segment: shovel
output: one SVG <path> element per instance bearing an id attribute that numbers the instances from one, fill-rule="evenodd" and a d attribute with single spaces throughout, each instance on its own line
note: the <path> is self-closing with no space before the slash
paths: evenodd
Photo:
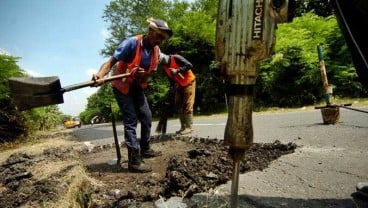
<path id="1" fill-rule="evenodd" d="M 9 78 L 9 84 L 11 96 L 15 104 L 20 111 L 31 109 L 31 108 L 45 106 L 63 103 L 63 93 L 74 90 L 90 86 L 91 87 L 96 83 L 93 80 L 64 87 L 62 89 L 59 78 L 56 76 L 52 76 L 50 77 L 35 77 Z M 117 79 L 121 79 L 130 76 L 133 71 L 131 72 L 117 75 L 105 78 L 103 78 L 104 82 L 111 81 Z"/>

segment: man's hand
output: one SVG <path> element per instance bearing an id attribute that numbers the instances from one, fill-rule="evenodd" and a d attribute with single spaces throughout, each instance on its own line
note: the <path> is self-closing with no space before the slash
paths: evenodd
<path id="1" fill-rule="evenodd" d="M 100 78 L 98 74 L 93 74 L 92 79 L 93 82 L 94 80 L 94 84 L 91 86 L 96 87 L 97 87 L 103 84 L 104 83 L 104 79 L 101 78 L 101 76 Z"/>
<path id="2" fill-rule="evenodd" d="M 179 70 L 174 68 L 170 68 L 172 76 L 173 75 L 175 75 L 179 73 Z"/>
<path id="3" fill-rule="evenodd" d="M 134 77 L 138 79 L 143 79 L 147 78 L 147 75 L 145 70 L 144 69 L 139 67 L 135 73 L 134 72 Z"/>
<path id="4" fill-rule="evenodd" d="M 173 75 L 177 75 L 182 79 L 184 79 L 184 76 L 179 72 L 181 72 L 180 69 L 170 68 L 172 76 Z"/>

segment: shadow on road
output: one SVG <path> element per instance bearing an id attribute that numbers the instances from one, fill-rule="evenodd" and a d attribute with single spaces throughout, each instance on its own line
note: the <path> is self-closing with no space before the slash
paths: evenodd
<path id="1" fill-rule="evenodd" d="M 363 198 L 357 194 L 352 194 L 352 199 L 312 199 L 289 198 L 279 197 L 262 197 L 250 195 L 239 195 L 238 202 L 238 207 L 243 208 L 283 208 L 287 207 L 290 208 L 349 208 L 364 207 L 368 207 L 368 199 Z M 230 195 L 224 196 L 209 196 L 201 194 L 193 196 L 189 199 L 184 200 L 185 203 L 189 205 L 199 205 L 199 207 L 205 206 L 210 207 L 229 207 L 231 199 Z"/>

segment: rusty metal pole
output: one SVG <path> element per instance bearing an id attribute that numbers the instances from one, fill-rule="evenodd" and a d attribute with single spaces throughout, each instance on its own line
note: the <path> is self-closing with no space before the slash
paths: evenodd
<path id="1" fill-rule="evenodd" d="M 253 91 L 257 76 L 257 67 L 259 63 L 270 55 L 273 49 L 275 38 L 275 33 L 276 23 L 287 20 L 288 0 L 220 0 L 218 6 L 218 13 L 216 33 L 216 57 L 220 71 L 221 76 L 226 80 L 226 94 L 228 97 L 228 117 L 224 135 L 224 141 L 225 145 L 229 146 L 229 154 L 233 161 L 233 171 L 231 193 L 231 208 L 238 208 L 238 191 L 240 163 L 244 159 L 245 151 L 253 144 L 253 128 L 252 121 L 253 99 Z"/>

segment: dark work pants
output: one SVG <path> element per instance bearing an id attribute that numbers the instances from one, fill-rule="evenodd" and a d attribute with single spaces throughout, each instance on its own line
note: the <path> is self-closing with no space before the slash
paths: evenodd
<path id="1" fill-rule="evenodd" d="M 149 143 L 150 139 L 151 128 L 152 122 L 152 114 L 150 109 L 145 95 L 142 89 L 136 85 L 132 85 L 129 92 L 126 96 L 114 87 L 113 90 L 115 97 L 119 107 L 122 114 L 122 119 L 124 126 L 124 136 L 126 145 L 131 148 L 139 149 L 139 143 L 137 138 L 136 131 L 138 120 L 141 124 L 141 141 Z"/>

